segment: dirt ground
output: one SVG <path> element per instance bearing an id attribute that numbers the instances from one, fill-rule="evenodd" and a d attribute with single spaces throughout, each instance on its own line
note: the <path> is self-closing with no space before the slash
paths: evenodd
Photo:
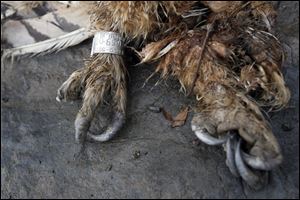
<path id="1" fill-rule="evenodd" d="M 277 25 L 280 40 L 284 43 L 284 47 L 286 51 L 286 60 L 284 64 L 284 75 L 288 86 L 293 94 L 288 108 L 277 113 L 270 113 L 274 133 L 278 139 L 283 151 L 284 161 L 281 166 L 271 172 L 270 185 L 259 191 L 252 191 L 230 173 L 225 163 L 225 153 L 221 147 L 209 146 L 202 143 L 195 146 L 192 142 L 196 137 L 191 130 L 190 123 L 193 113 L 189 113 L 188 119 L 184 127 L 172 128 L 160 113 L 154 113 L 148 110 L 148 106 L 152 104 L 163 107 L 174 115 L 178 112 L 183 105 L 192 105 L 194 100 L 179 93 L 179 84 L 172 79 L 153 88 L 158 76 L 154 77 L 143 89 L 144 80 L 153 72 L 154 66 L 128 66 L 130 77 L 129 83 L 127 123 L 118 136 L 109 142 L 100 144 L 92 143 L 87 144 L 86 154 L 80 159 L 74 159 L 74 154 L 79 151 L 79 145 L 75 143 L 74 134 L 74 120 L 81 102 L 65 103 L 58 103 L 55 99 L 57 89 L 75 69 L 80 68 L 83 64 L 82 58 L 87 58 L 90 52 L 91 40 L 55 54 L 36 58 L 29 58 L 14 62 L 13 66 L 6 65 L 1 67 L 1 198 L 228 198 L 299 198 L 299 19 L 299 2 L 278 2 L 279 15 Z M 108 106 L 104 106 L 99 111 L 100 115 L 93 125 L 99 124 L 104 125 L 107 119 Z"/>

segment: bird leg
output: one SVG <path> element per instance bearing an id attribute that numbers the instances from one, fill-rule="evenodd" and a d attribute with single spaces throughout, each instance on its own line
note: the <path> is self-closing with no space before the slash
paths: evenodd
<path id="1" fill-rule="evenodd" d="M 126 76 L 125 65 L 124 67 L 122 56 L 111 54 L 97 54 L 88 62 L 86 67 L 75 71 L 62 85 L 58 90 L 57 100 L 73 100 L 78 98 L 81 91 L 84 90 L 83 97 L 83 104 L 76 117 L 75 124 L 75 140 L 80 143 L 82 143 L 86 140 L 88 131 L 96 110 L 103 100 L 103 98 L 109 91 L 112 95 L 114 100 L 112 100 L 115 113 L 113 120 L 101 137 L 90 134 L 88 138 L 95 141 L 106 141 L 112 138 L 121 128 L 125 120 L 126 96 Z"/>

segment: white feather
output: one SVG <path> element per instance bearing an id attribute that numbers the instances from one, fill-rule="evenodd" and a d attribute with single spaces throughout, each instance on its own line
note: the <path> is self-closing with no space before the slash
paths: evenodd
<path id="1" fill-rule="evenodd" d="M 36 43 L 14 48 L 8 49 L 4 49 L 3 52 L 2 59 L 24 55 L 28 55 L 31 57 L 39 55 L 43 55 L 55 52 L 57 52 L 66 48 L 72 46 L 76 45 L 89 38 L 93 36 L 95 34 L 85 29 L 87 28 L 81 28 L 79 29 L 74 31 L 67 34 L 61 36 Z"/>
<path id="2" fill-rule="evenodd" d="M 76 45 L 89 38 L 94 35 L 88 28 L 90 23 L 88 12 L 92 3 L 81 3 L 80 6 L 76 5 L 77 6 L 62 7 L 53 12 L 50 12 L 40 17 L 17 20 L 7 20 L 1 27 L 1 39 L 2 39 L 12 46 L 13 48 L 1 50 L 2 54 L 1 59 L 12 58 L 23 55 L 30 56 L 38 56 L 60 51 L 68 47 Z M 38 33 L 49 38 L 43 41 L 35 42 L 39 40 L 33 37 L 36 36 L 31 34 L 25 24 Z M 55 16 L 58 16 L 60 20 L 63 20 L 69 24 L 77 26 L 76 30 L 67 33 L 68 28 L 58 22 Z M 62 26 L 59 29 L 58 25 Z"/>

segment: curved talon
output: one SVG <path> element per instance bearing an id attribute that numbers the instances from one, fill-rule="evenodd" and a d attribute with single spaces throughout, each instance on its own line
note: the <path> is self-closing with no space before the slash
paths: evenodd
<path id="1" fill-rule="evenodd" d="M 56 100 L 56 101 L 61 102 L 60 96 L 59 98 L 57 95 Z"/>
<path id="2" fill-rule="evenodd" d="M 197 137 L 203 142 L 209 145 L 218 145 L 222 144 L 226 142 L 229 136 L 228 135 L 223 138 L 216 138 L 212 136 L 203 129 L 199 129 L 201 130 L 196 130 L 194 131 Z"/>
<path id="3" fill-rule="evenodd" d="M 250 155 L 242 151 L 242 156 L 244 161 L 250 166 L 255 169 L 264 170 L 271 170 L 277 166 L 282 163 L 282 159 L 283 159 L 281 154 L 274 158 L 263 160 L 263 158 Z"/>
<path id="4" fill-rule="evenodd" d="M 259 189 L 265 185 L 264 181 L 265 179 L 266 178 L 261 178 L 246 166 L 242 158 L 241 149 L 241 138 L 240 138 L 237 144 L 237 145 L 235 153 L 235 162 L 239 173 L 245 182 L 246 181 L 249 186 L 255 189 Z"/>
<path id="5" fill-rule="evenodd" d="M 79 113 L 76 118 L 74 125 L 75 125 L 75 140 L 78 144 L 79 143 L 83 144 L 87 136 L 87 134 L 86 134 L 89 128 L 91 121 L 91 119 L 83 116 Z"/>
<path id="6" fill-rule="evenodd" d="M 64 85 L 64 84 L 57 90 L 57 94 L 56 99 L 58 102 L 61 102 L 64 98 L 62 94 L 61 89 Z"/>
<path id="7" fill-rule="evenodd" d="M 87 138 L 88 140 L 100 142 L 104 142 L 109 140 L 114 137 L 121 128 L 123 125 L 125 121 L 125 114 L 121 112 L 116 112 L 113 117 L 112 122 L 103 133 L 99 135 L 95 135 L 88 133 Z"/>
<path id="8" fill-rule="evenodd" d="M 237 136 L 234 134 L 230 134 L 230 136 L 227 141 L 226 144 L 226 155 L 227 159 L 226 160 L 226 164 L 228 167 L 230 171 L 234 176 L 238 177 L 240 176 L 235 163 L 235 157 L 234 155 L 235 149 L 237 145 Z"/>

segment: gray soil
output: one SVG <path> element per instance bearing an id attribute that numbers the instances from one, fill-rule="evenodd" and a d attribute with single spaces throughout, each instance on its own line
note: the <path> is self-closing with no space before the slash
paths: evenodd
<path id="1" fill-rule="evenodd" d="M 1 198 L 295 198 L 299 198 L 299 38 L 299 2 L 282 2 L 277 4 L 279 11 L 277 31 L 286 51 L 286 59 L 283 70 L 286 82 L 291 91 L 292 95 L 288 108 L 270 115 L 274 133 L 281 145 L 284 158 L 282 165 L 271 172 L 269 185 L 259 191 L 253 191 L 232 175 L 225 164 L 225 154 L 221 146 L 209 146 L 202 143 L 196 145 L 192 142 L 196 137 L 191 130 L 190 123 L 193 113 L 189 113 L 186 125 L 172 129 L 161 113 L 153 113 L 146 108 L 152 104 L 163 107 L 175 115 L 183 105 L 193 105 L 194 99 L 185 97 L 179 90 L 179 84 L 174 80 L 169 80 L 154 87 L 159 76 L 155 77 L 142 89 L 145 79 L 153 72 L 154 66 L 128 66 L 130 76 L 129 83 L 127 123 L 117 137 L 106 143 L 89 143 L 84 154 L 79 157 L 73 157 L 81 149 L 74 139 L 74 119 L 82 102 L 58 103 L 55 99 L 57 89 L 74 70 L 83 66 L 83 59 L 89 56 L 91 40 L 55 54 L 34 58 L 28 58 L 17 61 L 12 65 L 1 66 Z M 99 115 L 93 123 L 93 128 L 106 125 L 109 105 L 105 105 L 99 111 Z"/>

